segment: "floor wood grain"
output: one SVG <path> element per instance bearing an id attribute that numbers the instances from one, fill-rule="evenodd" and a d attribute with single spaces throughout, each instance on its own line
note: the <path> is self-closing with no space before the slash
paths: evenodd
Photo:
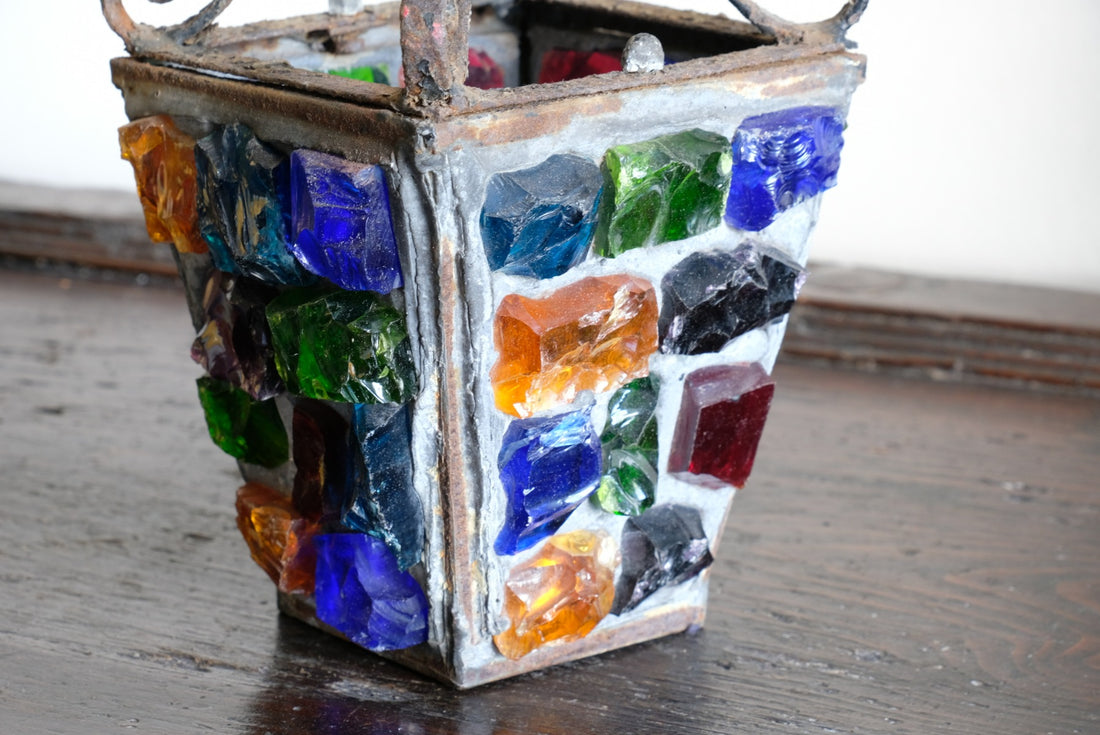
<path id="1" fill-rule="evenodd" d="M 233 523 L 234 464 L 209 442 L 193 390 L 198 371 L 186 357 L 192 332 L 180 291 L 0 272 L 0 733 L 395 733 L 482 735 L 552 733 L 1099 733 L 1100 710 L 1100 400 L 1079 395 L 1056 395 L 779 364 L 777 396 L 752 481 L 736 500 L 712 578 L 712 599 L 707 628 L 465 693 L 448 690 L 276 614 L 271 583 L 250 561 Z"/>

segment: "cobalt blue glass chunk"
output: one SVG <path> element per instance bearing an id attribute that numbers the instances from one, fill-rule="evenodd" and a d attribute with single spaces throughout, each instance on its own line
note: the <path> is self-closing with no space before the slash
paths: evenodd
<path id="1" fill-rule="evenodd" d="M 669 354 L 697 354 L 719 351 L 734 338 L 789 312 L 805 279 L 805 272 L 776 250 L 749 242 L 732 251 L 714 250 L 693 253 L 672 267 L 662 279 L 663 300 L 658 324 L 662 352 Z"/>
<path id="2" fill-rule="evenodd" d="M 489 181 L 481 217 L 481 234 L 491 269 L 534 278 L 549 278 L 562 274 L 584 258 L 594 231 L 597 205 L 603 178 L 598 166 L 589 160 L 572 155 L 554 155 L 532 168 L 496 174 Z"/>
<path id="3" fill-rule="evenodd" d="M 422 505 L 413 485 L 410 431 L 410 413 L 407 405 L 385 404 L 378 405 L 356 404 L 353 411 L 352 425 L 357 448 L 354 466 L 354 481 L 341 515 L 341 524 L 350 529 L 367 533 L 384 541 L 394 554 L 400 569 L 406 569 L 422 560 L 424 541 L 424 522 Z"/>
<path id="4" fill-rule="evenodd" d="M 507 494 L 506 521 L 495 542 L 497 554 L 509 555 L 531 547 L 554 533 L 568 517 L 596 488 L 601 474 L 601 445 L 587 409 L 553 416 L 514 420 L 506 430 L 498 460 L 501 481 Z"/>
<path id="5" fill-rule="evenodd" d="M 732 141 L 733 161 L 732 180 L 725 215 L 728 224 L 743 230 L 758 231 L 770 225 L 779 213 L 835 185 L 843 141 L 843 121 L 834 109 L 822 107 L 803 107 L 747 118 L 738 129 Z"/>
<path id="6" fill-rule="evenodd" d="M 298 261 L 311 272 L 327 279 L 346 290 L 371 291 L 384 294 L 404 285 L 391 216 L 386 178 L 381 166 L 358 163 L 314 151 L 296 149 L 290 156 L 290 182 L 293 238 L 291 249 Z"/>
<path id="7" fill-rule="evenodd" d="M 198 188 L 197 208 L 201 232 L 208 244 L 216 266 L 221 270 L 232 273 L 240 272 L 268 283 L 282 285 L 301 285 L 314 281 L 313 277 L 301 269 L 288 250 L 287 215 L 285 204 L 287 165 L 285 156 L 257 139 L 250 129 L 240 123 L 220 127 L 196 143 L 195 154 Z"/>
<path id="8" fill-rule="evenodd" d="M 370 650 L 381 651 L 404 649 L 425 642 L 428 634 L 427 622 L 428 602 L 419 584 L 409 573 L 400 569 L 392 553 L 384 542 L 368 534 L 323 534 L 315 537 L 317 556 L 315 586 L 316 615 L 319 620 L 341 632 L 351 641 Z"/>

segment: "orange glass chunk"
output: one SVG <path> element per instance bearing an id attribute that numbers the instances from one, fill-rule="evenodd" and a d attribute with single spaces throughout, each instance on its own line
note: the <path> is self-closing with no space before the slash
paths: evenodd
<path id="1" fill-rule="evenodd" d="M 139 119 L 119 128 L 119 138 L 122 157 L 132 164 L 149 236 L 155 242 L 172 242 L 180 252 L 203 253 L 208 249 L 200 233 L 197 215 L 197 189 L 194 150 L 195 141 L 178 129 L 169 116 L 157 115 Z"/>
<path id="2" fill-rule="evenodd" d="M 552 641 L 571 641 L 584 637 L 608 614 L 614 599 L 614 574 L 619 562 L 618 550 L 614 540 L 605 532 L 578 531 L 552 536 L 533 559 L 512 569 L 505 586 L 505 612 L 511 623 L 511 628 L 493 638 L 496 646 L 506 658 L 515 660 Z"/>
<path id="3" fill-rule="evenodd" d="M 589 277 L 562 288 L 542 299 L 534 299 L 512 294 L 505 296 L 497 311 L 494 324 L 494 342 L 500 356 L 490 373 L 498 409 L 515 416 L 527 417 L 541 410 L 572 402 L 580 390 L 608 391 L 649 373 L 648 360 L 657 348 L 657 299 L 653 286 L 643 279 L 626 274 L 602 277 Z"/>
<path id="4" fill-rule="evenodd" d="M 238 526 L 250 550 L 252 558 L 284 592 L 313 593 L 316 554 L 311 539 L 316 527 L 299 516 L 290 499 L 277 491 L 257 483 L 247 483 L 238 490 L 236 505 Z"/>

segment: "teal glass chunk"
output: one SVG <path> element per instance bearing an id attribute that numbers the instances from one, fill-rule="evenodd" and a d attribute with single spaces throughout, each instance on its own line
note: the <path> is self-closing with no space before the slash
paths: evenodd
<path id="1" fill-rule="evenodd" d="M 416 382 L 411 349 L 404 317 L 384 298 L 368 291 L 329 291 L 312 289 L 286 291 L 267 306 L 267 314 L 278 371 L 290 392 L 304 397 L 341 402 L 364 403 L 405 403 L 416 393 Z"/>
<path id="2" fill-rule="evenodd" d="M 204 411 L 210 435 L 215 444 L 229 455 L 248 463 L 269 467 L 274 467 L 284 463 L 289 457 L 289 445 L 285 428 L 273 400 L 255 401 L 246 392 L 227 383 L 203 375 L 197 382 L 199 398 Z"/>
<path id="3" fill-rule="evenodd" d="M 605 511 L 621 515 L 636 516 L 654 504 L 657 480 L 658 434 L 656 411 L 658 393 L 651 377 L 643 377 L 625 385 L 613 394 L 609 403 L 607 423 L 601 437 L 603 452 L 603 474 L 593 500 Z"/>
<path id="4" fill-rule="evenodd" d="M 604 161 L 606 185 L 601 201 L 595 248 L 599 255 L 613 257 L 635 248 L 688 238 L 710 230 L 720 224 L 730 184 L 732 154 L 728 139 L 717 134 L 696 129 L 637 143 L 614 147 L 607 151 Z"/>
<path id="5" fill-rule="evenodd" d="M 219 269 L 231 273 L 239 272 L 270 284 L 299 286 L 312 282 L 315 278 L 300 267 L 288 249 L 289 210 L 286 198 L 289 192 L 287 159 L 277 150 L 259 141 L 248 127 L 238 124 L 220 127 L 196 143 L 195 150 L 198 195 L 197 208 L 201 232 Z"/>
<path id="6" fill-rule="evenodd" d="M 341 524 L 349 529 L 367 533 L 384 541 L 393 553 L 399 567 L 404 570 L 420 561 L 423 553 L 425 530 L 422 505 L 413 485 L 409 407 L 390 404 L 376 405 L 361 405 L 354 406 L 352 425 L 357 452 L 353 468 L 354 478 L 352 489 L 345 502 L 341 516 Z"/>
<path id="7" fill-rule="evenodd" d="M 540 278 L 550 278 L 562 274 L 582 260 L 587 252 L 595 226 L 596 204 L 603 181 L 599 168 L 589 160 L 571 155 L 554 155 L 533 168 L 496 174 L 489 181 L 481 217 L 481 234 L 490 268 L 512 274 Z"/>

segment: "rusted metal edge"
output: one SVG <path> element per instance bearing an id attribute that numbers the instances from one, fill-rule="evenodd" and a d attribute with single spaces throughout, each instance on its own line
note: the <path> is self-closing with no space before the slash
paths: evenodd
<path id="1" fill-rule="evenodd" d="M 461 116 L 530 105 L 535 103 L 663 86 L 674 83 L 714 78 L 754 68 L 777 67 L 820 56 L 843 55 L 865 66 L 865 58 L 838 44 L 754 48 L 716 56 L 685 61 L 656 72 L 639 73 L 615 72 L 550 84 L 534 84 L 511 88 L 488 90 L 467 89 L 464 97 L 450 105 L 419 108 L 404 107 L 401 89 L 291 67 L 285 64 L 242 59 L 211 53 L 203 54 L 201 67 L 195 67 L 196 57 L 169 53 L 152 54 L 144 61 L 122 57 L 112 61 L 113 68 L 132 76 L 141 65 L 148 68 L 140 75 L 150 78 L 157 76 L 165 83 L 180 81 L 187 75 L 230 83 L 252 84 L 258 88 L 273 87 L 278 91 L 297 92 L 364 107 L 394 111 L 416 118 L 427 118 L 437 122 Z M 193 80 L 187 86 L 199 84 Z"/>
<path id="2" fill-rule="evenodd" d="M 774 37 L 780 45 L 788 45 L 806 43 L 846 43 L 845 35 L 848 29 L 857 22 L 866 8 L 869 0 L 849 0 L 841 10 L 831 18 L 816 23 L 794 23 L 762 9 L 754 0 L 730 0 L 731 4 L 753 24 L 763 32 Z"/>

